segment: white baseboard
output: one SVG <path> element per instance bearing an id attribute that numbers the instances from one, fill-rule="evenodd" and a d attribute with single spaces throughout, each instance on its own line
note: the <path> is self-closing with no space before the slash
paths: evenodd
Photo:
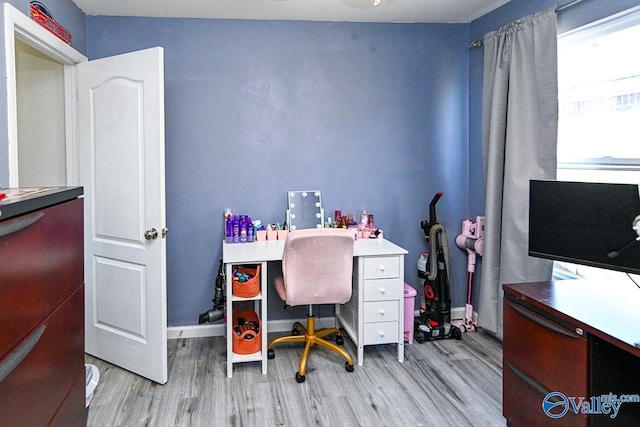
<path id="1" fill-rule="evenodd" d="M 465 312 L 465 307 L 452 307 L 451 310 L 451 320 L 460 320 L 464 318 Z M 476 311 L 473 311 L 473 321 L 477 323 L 478 314 Z M 420 315 L 420 311 L 419 310 L 415 310 L 414 314 L 416 317 Z"/>
<path id="2" fill-rule="evenodd" d="M 173 326 L 167 328 L 167 339 L 195 338 L 208 337 L 224 336 L 225 323 L 218 323 L 216 324 L 190 325 L 186 326 Z M 307 319 L 282 319 L 268 321 L 267 325 L 269 333 L 274 332 L 290 332 L 292 328 L 293 323 L 297 321 L 304 325 Z M 335 325 L 335 321 L 333 317 L 325 317 L 321 318 L 316 318 L 316 324 L 318 329 L 328 327 Z"/>
<path id="3" fill-rule="evenodd" d="M 214 324 L 209 324 L 167 327 L 167 339 L 195 338 L 208 337 L 224 336 L 225 323 L 218 323 Z M 296 320 L 304 325 L 307 319 L 282 319 L 267 321 L 268 332 L 289 332 Z M 322 318 L 316 318 L 317 329 L 334 326 L 335 322 L 333 317 L 324 317 Z M 455 320 L 464 319 L 465 307 L 453 307 L 451 310 L 451 319 Z M 473 320 L 477 321 L 477 312 L 473 311 Z M 420 312 L 416 309 L 415 316 L 419 316 Z"/>
<path id="4" fill-rule="evenodd" d="M 454 320 L 460 320 L 464 318 L 465 312 L 465 307 L 453 307 L 451 310 L 451 319 Z M 476 311 L 473 311 L 473 321 L 477 323 L 478 314 Z"/>

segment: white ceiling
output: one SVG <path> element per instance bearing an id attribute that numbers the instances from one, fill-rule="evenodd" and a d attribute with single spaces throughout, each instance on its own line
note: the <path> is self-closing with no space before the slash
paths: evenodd
<path id="1" fill-rule="evenodd" d="M 459 23 L 468 23 L 508 2 L 510 0 L 72 0 L 86 15 L 127 16 L 184 18 L 252 19 L 271 20 L 344 21 L 357 22 L 384 22 Z"/>

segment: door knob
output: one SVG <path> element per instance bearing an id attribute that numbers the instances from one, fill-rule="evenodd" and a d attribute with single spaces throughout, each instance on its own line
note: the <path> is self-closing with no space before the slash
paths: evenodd
<path id="1" fill-rule="evenodd" d="M 157 239 L 158 235 L 158 231 L 154 228 L 150 228 L 152 229 L 147 230 L 144 235 L 145 239 L 149 240 L 156 239 Z"/>

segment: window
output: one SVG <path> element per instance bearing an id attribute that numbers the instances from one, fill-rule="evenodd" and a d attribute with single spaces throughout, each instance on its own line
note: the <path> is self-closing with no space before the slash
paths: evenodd
<path id="1" fill-rule="evenodd" d="M 558 179 L 578 181 L 640 184 L 640 56 L 637 52 L 640 38 L 640 11 L 636 9 L 630 12 L 613 17 L 559 36 L 558 45 L 559 122 L 558 139 Z M 553 274 L 558 277 L 573 277 L 577 276 L 604 279 L 619 277 L 620 273 L 557 262 Z"/>

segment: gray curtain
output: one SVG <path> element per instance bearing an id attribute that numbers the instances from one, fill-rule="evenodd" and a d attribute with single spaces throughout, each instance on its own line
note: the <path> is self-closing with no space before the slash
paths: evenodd
<path id="1" fill-rule="evenodd" d="M 552 262 L 528 257 L 528 204 L 530 179 L 554 179 L 556 175 L 556 156 L 558 115 L 557 84 L 557 23 L 555 11 L 550 10 L 523 18 L 484 36 L 483 114 L 483 161 L 486 191 L 484 249 L 479 296 L 478 318 L 479 326 L 494 332 L 502 339 L 502 284 L 546 280 L 551 278 Z"/>

